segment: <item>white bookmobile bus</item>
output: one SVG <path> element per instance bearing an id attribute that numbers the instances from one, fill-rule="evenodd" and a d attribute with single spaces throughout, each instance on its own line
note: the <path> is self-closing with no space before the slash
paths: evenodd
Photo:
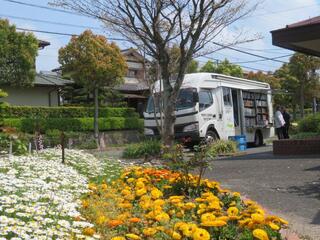
<path id="1" fill-rule="evenodd" d="M 177 101 L 175 114 L 176 118 L 175 127 L 175 137 L 178 139 L 184 139 L 190 142 L 198 142 L 203 139 L 209 140 L 220 139 L 227 139 L 232 136 L 245 135 L 247 142 L 251 142 L 258 146 L 262 145 L 265 139 L 274 136 L 272 102 L 270 85 L 266 83 L 211 73 L 195 73 L 193 74 L 186 74 Z M 144 114 L 144 131 L 146 136 L 157 136 L 159 133 L 155 117 L 160 121 L 161 114 L 159 112 L 159 99 L 160 80 L 155 84 L 155 102 L 152 97 L 149 98 L 147 108 Z M 154 106 L 156 106 L 156 114 L 154 111 Z"/>

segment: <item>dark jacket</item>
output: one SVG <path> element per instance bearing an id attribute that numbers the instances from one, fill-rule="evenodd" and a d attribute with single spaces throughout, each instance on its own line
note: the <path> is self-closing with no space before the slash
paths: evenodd
<path id="1" fill-rule="evenodd" d="M 291 117 L 285 110 L 282 114 L 285 121 L 285 126 L 290 126 L 290 119 Z"/>

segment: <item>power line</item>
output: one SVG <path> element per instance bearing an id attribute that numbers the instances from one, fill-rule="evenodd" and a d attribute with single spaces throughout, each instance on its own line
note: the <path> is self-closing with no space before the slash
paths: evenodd
<path id="1" fill-rule="evenodd" d="M 75 12 L 59 9 L 51 7 L 40 5 L 30 3 L 20 2 L 22 1 L 10 0 L 1 0 L 4 1 L 16 4 L 27 6 L 31 7 L 44 9 L 54 11 L 63 13 L 76 15 L 81 16 L 85 16 L 85 15 Z"/>
<path id="2" fill-rule="evenodd" d="M 88 28 L 92 29 L 101 30 L 101 28 L 99 28 L 91 26 L 79 25 L 66 23 L 50 21 L 38 19 L 22 17 L 14 16 L 10 15 L 6 15 L 0 14 L 0 16 L 7 18 L 17 19 L 20 20 L 24 20 L 28 21 L 44 23 L 49 24 L 65 26 L 81 28 Z"/>
<path id="3" fill-rule="evenodd" d="M 41 33 L 51 34 L 55 35 L 70 36 L 79 36 L 79 34 L 65 33 L 59 32 L 47 31 L 43 30 L 39 30 L 23 28 L 16 27 L 17 30 L 26 31 Z M 108 40 L 117 41 L 128 41 L 128 40 L 120 38 L 107 38 Z"/>
<path id="4" fill-rule="evenodd" d="M 225 45 L 215 42 L 210 42 L 213 43 L 215 45 L 235 51 L 245 54 L 260 58 L 267 60 L 273 61 L 281 63 L 288 63 L 280 60 L 274 59 L 260 55 L 248 52 L 243 50 L 237 49 L 236 48 Z"/>
<path id="5" fill-rule="evenodd" d="M 242 67 L 243 68 L 244 68 L 256 71 L 266 72 L 267 73 L 268 71 L 256 68 L 250 67 L 245 65 L 235 64 L 232 62 L 229 63 Z M 205 58 L 211 60 L 217 61 L 218 64 L 222 62 L 222 60 L 206 56 L 202 56 Z"/>
<path id="6" fill-rule="evenodd" d="M 270 60 L 262 59 L 260 60 L 245 61 L 239 62 L 233 62 L 236 64 L 251 63 L 253 63 L 265 61 L 269 61 Z M 289 54 L 285 55 L 272 58 L 272 60 L 274 60 L 287 57 L 294 55 L 292 54 Z"/>

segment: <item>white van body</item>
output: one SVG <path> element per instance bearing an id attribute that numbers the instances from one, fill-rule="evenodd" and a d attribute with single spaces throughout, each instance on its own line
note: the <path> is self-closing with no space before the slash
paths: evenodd
<path id="1" fill-rule="evenodd" d="M 257 145 L 262 145 L 264 139 L 274 136 L 272 102 L 270 85 L 266 83 L 212 73 L 195 73 L 193 74 L 186 74 L 181 88 L 175 113 L 176 118 L 175 127 L 175 134 L 178 139 L 187 138 L 193 142 L 212 137 L 227 140 L 230 136 L 245 135 L 248 142 L 253 142 Z M 161 115 L 158 111 L 154 113 L 154 107 L 153 98 L 150 96 L 144 118 L 145 135 L 150 136 L 154 136 L 159 134 L 155 117 L 161 122 Z M 161 88 L 160 81 L 156 81 L 154 93 L 159 93 Z M 191 96 L 191 92 L 198 94 L 198 100 L 194 100 Z"/>

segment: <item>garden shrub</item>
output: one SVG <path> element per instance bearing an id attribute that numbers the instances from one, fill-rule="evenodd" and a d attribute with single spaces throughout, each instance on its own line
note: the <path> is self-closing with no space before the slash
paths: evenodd
<path id="1" fill-rule="evenodd" d="M 131 159 L 139 158 L 147 156 L 156 156 L 160 154 L 161 149 L 161 145 L 160 141 L 156 140 L 147 140 L 140 143 L 134 144 L 132 144 L 125 148 L 123 155 L 124 158 L 133 158 Z"/>
<path id="2" fill-rule="evenodd" d="M 14 106 L 8 106 L 3 109 L 2 116 L 5 118 L 41 118 L 39 119 L 46 118 L 79 118 L 94 117 L 94 108 L 90 107 L 48 107 Z M 131 108 L 116 108 L 103 107 L 99 108 L 99 116 L 103 118 L 114 117 L 122 117 L 126 118 L 139 117 L 138 113 L 135 112 L 135 109 Z"/>
<path id="3" fill-rule="evenodd" d="M 71 131 L 78 132 L 86 132 L 93 131 L 93 118 L 46 118 L 48 119 L 38 118 L 33 119 L 31 118 L 19 118 L 21 119 L 13 118 L 4 119 L 4 125 L 9 127 L 13 127 L 22 132 L 29 133 L 33 133 L 36 131 L 43 133 L 49 130 Z M 100 131 L 116 130 L 135 129 L 139 129 L 143 128 L 143 120 L 138 118 L 133 118 L 111 117 L 109 118 L 99 118 L 98 121 Z"/>
<path id="4" fill-rule="evenodd" d="M 291 136 L 291 139 L 299 140 L 310 139 L 317 137 L 319 137 L 320 139 L 320 133 L 314 132 L 302 132 L 298 133 L 294 135 Z"/>
<path id="5" fill-rule="evenodd" d="M 315 115 L 310 115 L 306 117 L 302 120 L 300 121 L 298 126 L 299 130 L 299 132 L 315 132 L 320 133 L 320 115 L 319 113 Z"/>
<path id="6" fill-rule="evenodd" d="M 28 142 L 23 138 L 21 137 L 20 139 L 18 136 L 14 137 L 11 137 L 9 134 L 5 133 L 0 133 L 0 154 L 3 153 L 9 153 L 10 141 L 12 141 L 12 153 L 16 155 L 22 155 L 27 153 L 27 148 Z"/>
<path id="7" fill-rule="evenodd" d="M 233 141 L 227 140 L 218 140 L 212 144 L 209 149 L 208 152 L 210 155 L 215 156 L 224 154 L 235 153 L 237 150 L 237 143 Z"/>

